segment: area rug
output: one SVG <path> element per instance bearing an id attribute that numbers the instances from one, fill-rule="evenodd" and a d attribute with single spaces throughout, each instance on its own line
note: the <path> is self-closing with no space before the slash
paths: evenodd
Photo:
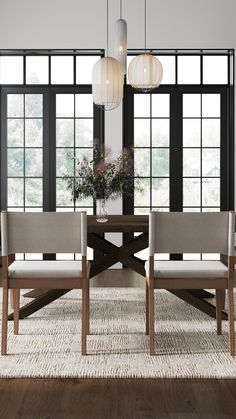
<path id="1" fill-rule="evenodd" d="M 145 334 L 145 290 L 136 288 L 93 288 L 91 292 L 91 334 L 88 338 L 88 356 L 81 356 L 81 290 L 74 290 L 64 296 L 28 318 L 20 321 L 20 335 L 13 336 L 13 322 L 9 323 L 8 355 L 0 358 L 0 377 L 38 377 L 105 378 L 236 378 L 236 360 L 231 357 L 228 352 L 228 324 L 224 320 L 222 336 L 216 336 L 216 321 L 212 319 L 166 291 L 157 291 L 155 296 L 156 340 L 156 357 L 149 356 L 149 345 L 148 338 Z M 28 298 L 22 297 L 22 302 L 29 302 Z"/>

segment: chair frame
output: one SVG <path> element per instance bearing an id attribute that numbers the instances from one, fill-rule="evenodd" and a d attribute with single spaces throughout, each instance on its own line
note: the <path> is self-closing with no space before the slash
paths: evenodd
<path id="1" fill-rule="evenodd" d="M 224 265 L 228 267 L 227 277 L 219 278 L 212 277 L 208 278 L 197 277 L 185 278 L 159 278 L 156 280 L 154 276 L 154 255 L 149 255 L 149 276 L 146 275 L 146 334 L 149 335 L 150 351 L 150 355 L 155 355 L 155 330 L 154 307 L 154 289 L 165 289 L 169 290 L 174 289 L 216 289 L 216 311 L 217 333 L 219 336 L 222 332 L 222 310 L 224 309 L 225 293 L 227 289 L 228 307 L 229 337 L 229 351 L 231 356 L 235 356 L 235 339 L 234 316 L 234 306 L 233 283 L 234 256 L 221 254 L 220 260 Z"/>
<path id="2" fill-rule="evenodd" d="M 20 296 L 20 289 L 27 289 L 82 289 L 82 336 L 81 351 L 82 355 L 86 355 L 87 351 L 87 336 L 89 333 L 89 281 L 87 256 L 82 254 L 82 277 L 50 278 L 41 277 L 13 278 L 9 278 L 9 267 L 15 260 L 15 254 L 2 255 L 2 283 L 3 291 L 2 314 L 2 328 L 1 351 L 1 355 L 7 355 L 8 320 L 9 291 L 11 292 L 14 314 L 14 334 L 19 335 L 19 318 Z M 87 217 L 85 212 L 80 215 L 82 216 Z"/>

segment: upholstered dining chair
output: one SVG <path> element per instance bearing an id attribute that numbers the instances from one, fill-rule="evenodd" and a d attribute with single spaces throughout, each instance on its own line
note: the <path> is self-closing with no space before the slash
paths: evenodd
<path id="1" fill-rule="evenodd" d="M 14 316 L 14 333 L 18 335 L 19 327 L 19 305 L 20 289 L 82 289 L 82 354 L 86 355 L 86 341 L 89 325 L 89 288 L 88 284 L 89 270 L 89 264 L 87 261 L 87 217 L 86 212 L 64 213 L 49 212 L 35 213 L 1 212 L 1 221 L 2 259 L 3 304 L 2 313 L 2 336 L 1 351 L 2 355 L 7 355 L 8 301 L 9 290 L 13 290 Z M 14 260 L 15 253 L 42 253 L 46 254 L 61 253 L 81 253 L 82 261 L 60 261 L 56 260 L 28 261 L 20 261 Z"/>
<path id="2" fill-rule="evenodd" d="M 150 354 L 155 355 L 154 308 L 154 289 L 216 289 L 216 308 L 217 334 L 221 334 L 222 312 L 225 290 L 227 290 L 228 301 L 229 343 L 230 354 L 234 356 L 235 352 L 234 310 L 233 289 L 233 264 L 234 246 L 235 212 L 203 213 L 172 212 L 168 213 L 151 211 L 149 217 L 149 260 L 145 263 L 146 275 L 146 306 L 147 310 L 146 327 L 146 331 L 150 339 Z M 221 261 L 156 261 L 154 258 L 155 253 L 221 253 Z"/>

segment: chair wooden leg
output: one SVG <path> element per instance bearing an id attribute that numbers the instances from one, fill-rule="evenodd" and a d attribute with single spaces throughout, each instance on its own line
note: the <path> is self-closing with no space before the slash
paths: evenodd
<path id="1" fill-rule="evenodd" d="M 224 290 L 221 290 L 217 289 L 216 292 L 216 312 L 217 330 L 217 335 L 221 335 L 222 331 L 222 312 L 224 304 Z"/>
<path id="2" fill-rule="evenodd" d="M 83 279 L 82 284 L 82 351 L 82 355 L 86 355 L 87 343 L 87 330 L 88 322 L 87 318 L 88 316 L 87 309 L 88 311 L 87 302 L 87 292 L 86 288 L 87 284 L 86 285 L 87 279 Z"/>
<path id="3" fill-rule="evenodd" d="M 7 338 L 8 320 L 8 298 L 9 294 L 8 292 L 8 288 L 3 287 L 3 294 L 2 313 L 2 336 L 1 349 L 1 353 L 2 355 L 6 355 L 7 353 Z"/>
<path id="4" fill-rule="evenodd" d="M 86 291 L 86 300 L 87 308 L 86 313 L 87 311 L 86 322 L 86 332 L 88 336 L 90 332 L 90 294 L 89 281 L 87 278 Z"/>
<path id="5" fill-rule="evenodd" d="M 19 314 L 20 296 L 20 290 L 18 289 L 14 289 L 13 292 L 14 316 L 14 334 L 17 335 L 18 335 L 19 331 Z"/>
<path id="6" fill-rule="evenodd" d="M 149 335 L 149 291 L 148 287 L 147 278 L 146 280 L 146 335 Z"/>
<path id="7" fill-rule="evenodd" d="M 234 303 L 233 290 L 232 281 L 228 288 L 228 310 L 229 330 L 229 342 L 230 354 L 233 356 L 235 356 L 235 337 L 234 318 Z"/>
<path id="8" fill-rule="evenodd" d="M 14 290 L 12 289 L 10 289 L 10 306 L 13 311 L 14 308 Z"/>
<path id="9" fill-rule="evenodd" d="M 148 284 L 149 290 L 149 330 L 150 350 L 150 355 L 155 355 L 155 341 L 154 322 L 154 295 L 153 280 L 152 282 L 149 278 Z"/>

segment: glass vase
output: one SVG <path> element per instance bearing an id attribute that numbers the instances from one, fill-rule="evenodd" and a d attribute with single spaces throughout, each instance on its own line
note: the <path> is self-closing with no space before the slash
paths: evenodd
<path id="1" fill-rule="evenodd" d="M 97 222 L 103 223 L 108 221 L 108 216 L 106 204 L 106 200 L 104 199 L 97 199 L 96 202 L 96 218 Z"/>

